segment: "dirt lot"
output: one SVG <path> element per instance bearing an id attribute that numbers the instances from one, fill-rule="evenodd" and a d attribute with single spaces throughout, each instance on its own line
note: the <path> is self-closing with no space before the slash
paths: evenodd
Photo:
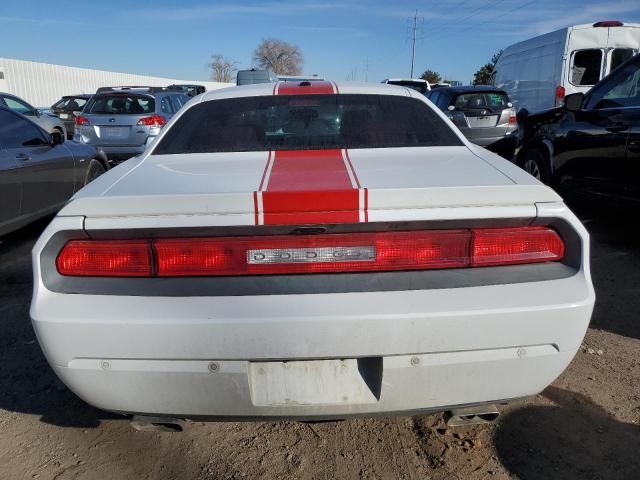
<path id="1" fill-rule="evenodd" d="M 183 434 L 164 434 L 132 431 L 126 420 L 94 409 L 80 401 L 57 380 L 44 360 L 27 317 L 31 291 L 31 270 L 29 252 L 43 224 L 36 225 L 3 240 L 0 250 L 0 479 L 174 479 L 301 478 L 305 479 L 364 478 L 442 479 L 507 478 L 538 479 L 640 479 L 640 230 L 637 226 L 637 211 L 613 214 L 581 208 L 581 217 L 593 235 L 593 274 L 598 297 L 596 311 L 582 348 L 567 371 L 540 396 L 503 407 L 501 417 L 494 425 L 453 432 L 443 428 L 441 416 L 358 419 L 335 423 L 191 423 Z"/>

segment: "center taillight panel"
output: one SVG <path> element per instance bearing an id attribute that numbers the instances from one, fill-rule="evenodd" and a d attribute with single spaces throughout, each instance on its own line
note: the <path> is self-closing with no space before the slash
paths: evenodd
<path id="1" fill-rule="evenodd" d="M 492 266 L 560 261 L 564 256 L 564 243 L 556 231 L 548 227 L 514 227 L 504 228 L 347 233 L 307 235 L 273 235 L 265 236 L 113 240 L 71 240 L 63 248 L 55 261 L 60 275 L 106 277 L 176 277 L 361 272 L 403 271 Z"/>

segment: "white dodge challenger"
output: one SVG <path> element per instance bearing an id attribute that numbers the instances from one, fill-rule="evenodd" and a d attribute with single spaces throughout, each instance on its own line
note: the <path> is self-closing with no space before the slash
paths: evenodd
<path id="1" fill-rule="evenodd" d="M 232 419 L 317 419 L 389 413 L 410 414 L 492 404 L 539 393 L 565 369 L 579 347 L 589 322 L 595 298 L 589 271 L 589 242 L 586 230 L 557 194 L 506 160 L 471 144 L 425 97 L 410 89 L 379 84 L 319 82 L 278 83 L 213 90 L 191 100 L 169 123 L 145 153 L 109 171 L 76 194 L 43 233 L 33 250 L 34 288 L 31 317 L 38 340 L 53 370 L 73 392 L 90 404 L 109 411 L 161 418 Z"/>

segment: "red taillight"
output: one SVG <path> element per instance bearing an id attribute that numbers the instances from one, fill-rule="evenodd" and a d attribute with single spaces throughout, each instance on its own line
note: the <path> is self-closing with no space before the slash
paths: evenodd
<path id="1" fill-rule="evenodd" d="M 230 237 L 211 239 L 157 240 L 154 243 L 158 264 L 158 276 L 258 275 L 267 274 L 413 270 L 463 267 L 469 265 L 468 252 L 470 233 L 464 230 L 446 231 L 362 233 L 297 236 L 271 236 L 246 238 Z"/>
<path id="2" fill-rule="evenodd" d="M 564 255 L 564 243 L 556 232 L 546 227 L 530 227 L 518 229 L 473 229 L 472 266 L 490 266 L 535 263 L 561 260 Z"/>
<path id="3" fill-rule="evenodd" d="M 507 122 L 511 125 L 515 125 L 517 122 L 516 116 L 515 114 L 511 114 L 509 118 L 509 122 Z"/>
<path id="4" fill-rule="evenodd" d="M 561 101 L 564 100 L 566 92 L 565 89 L 565 87 L 561 86 L 557 86 L 555 90 L 555 93 L 556 99 Z"/>
<path id="5" fill-rule="evenodd" d="M 159 115 L 153 115 L 153 116 L 141 118 L 137 123 L 137 125 L 142 126 L 149 126 L 160 127 L 166 125 L 166 120 L 163 116 Z"/>
<path id="6" fill-rule="evenodd" d="M 615 20 L 606 20 L 604 21 L 600 21 L 593 24 L 593 27 L 619 27 L 624 26 L 623 22 Z"/>
<path id="7" fill-rule="evenodd" d="M 421 270 L 537 263 L 562 260 L 564 253 L 564 245 L 559 235 L 549 227 L 517 227 L 511 228 L 329 234 L 165 239 L 124 241 L 120 240 L 71 241 L 65 245 L 56 262 L 59 274 L 75 276 L 166 277 L 287 274 Z"/>
<path id="8" fill-rule="evenodd" d="M 89 120 L 85 117 L 81 116 L 76 116 L 74 122 L 76 126 L 85 126 L 90 124 Z"/>
<path id="9" fill-rule="evenodd" d="M 63 275 L 74 276 L 120 277 L 148 277 L 152 275 L 152 264 L 150 254 L 150 243 L 145 240 L 74 240 L 67 243 L 58 256 L 56 262 L 58 272 Z"/>

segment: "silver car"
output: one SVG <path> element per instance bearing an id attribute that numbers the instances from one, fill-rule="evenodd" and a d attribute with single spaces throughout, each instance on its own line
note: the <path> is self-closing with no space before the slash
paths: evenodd
<path id="1" fill-rule="evenodd" d="M 517 144 L 517 132 L 518 128 L 515 109 L 505 91 L 492 86 L 462 86 L 456 87 L 437 88 L 425 94 L 460 130 L 470 141 L 508 159 L 513 157 Z"/>
<path id="2" fill-rule="evenodd" d="M 60 132 L 66 137 L 67 132 L 63 122 L 57 116 L 46 113 L 34 107 L 19 97 L 6 93 L 0 93 L 0 105 L 28 117 L 36 123 L 43 129 L 49 133 Z"/>
<path id="3" fill-rule="evenodd" d="M 0 105 L 0 235 L 3 235 L 60 209 L 71 197 L 74 193 L 108 169 L 106 157 L 94 147 L 65 141 L 64 134 L 57 131 L 50 134 L 29 118 Z"/>
<path id="4" fill-rule="evenodd" d="M 190 98 L 182 92 L 158 87 L 107 87 L 98 89 L 97 93 L 88 101 L 81 114 L 76 115 L 74 141 L 81 143 L 94 145 L 103 149 L 110 160 L 124 160 L 142 153 L 149 142 L 159 134 L 161 129 L 169 120 Z"/>

